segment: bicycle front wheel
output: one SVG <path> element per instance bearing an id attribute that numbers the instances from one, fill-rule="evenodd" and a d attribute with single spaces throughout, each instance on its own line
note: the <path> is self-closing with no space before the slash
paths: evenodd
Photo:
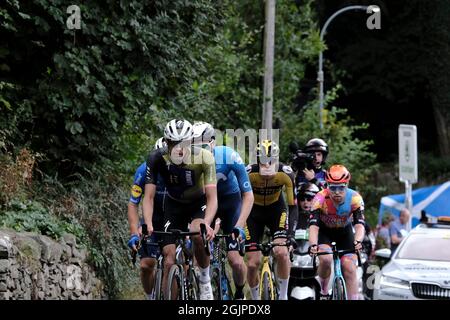
<path id="1" fill-rule="evenodd" d="M 163 299 L 162 294 L 162 289 L 161 291 L 162 285 L 162 269 L 157 269 L 155 277 L 155 283 L 154 288 L 155 296 L 155 300 L 159 300 Z"/>
<path id="2" fill-rule="evenodd" d="M 187 298 L 190 300 L 199 300 L 199 289 L 197 277 L 196 278 L 195 271 L 192 269 L 190 269 L 189 274 L 188 293 L 189 297 Z"/>
<path id="3" fill-rule="evenodd" d="M 342 277 L 338 277 L 334 279 L 333 290 L 333 295 L 332 299 L 335 300 L 347 300 L 347 299 L 346 287 L 344 279 Z"/>
<path id="4" fill-rule="evenodd" d="M 214 299 L 215 300 L 222 300 L 222 294 L 220 277 L 220 273 L 218 269 L 219 268 L 213 268 L 212 271 L 212 275 L 211 282 Z"/>
<path id="5" fill-rule="evenodd" d="M 264 272 L 262 276 L 262 287 L 260 292 L 261 296 L 261 300 L 275 300 L 275 295 L 272 281 L 271 280 L 270 274 L 268 272 Z"/>
<path id="6" fill-rule="evenodd" d="M 184 300 L 184 286 L 182 273 L 183 271 L 181 266 L 174 264 L 170 269 L 168 277 L 167 290 L 167 294 L 166 296 L 167 300 Z"/>

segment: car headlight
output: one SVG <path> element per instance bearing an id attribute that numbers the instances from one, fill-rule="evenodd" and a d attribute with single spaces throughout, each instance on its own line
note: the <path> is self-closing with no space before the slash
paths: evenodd
<path id="1" fill-rule="evenodd" d="M 294 255 L 294 258 L 292 264 L 293 267 L 297 267 L 297 268 L 301 267 L 312 266 L 312 258 L 308 255 Z"/>
<path id="2" fill-rule="evenodd" d="M 408 281 L 392 277 L 387 277 L 389 276 L 382 275 L 380 281 L 380 286 L 381 288 L 390 287 L 409 290 L 410 289 L 410 285 Z"/>

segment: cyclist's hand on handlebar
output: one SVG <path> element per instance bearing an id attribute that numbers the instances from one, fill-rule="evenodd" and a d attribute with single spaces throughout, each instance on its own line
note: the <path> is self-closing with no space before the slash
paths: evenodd
<path id="1" fill-rule="evenodd" d="M 318 252 L 318 245 L 316 244 L 312 244 L 314 245 L 310 245 L 308 249 L 308 251 L 311 256 L 317 254 Z"/>
<path id="2" fill-rule="evenodd" d="M 291 236 L 289 238 L 290 243 L 289 248 L 289 252 L 291 252 L 297 248 L 297 243 L 295 239 L 295 237 Z"/>
<path id="3" fill-rule="evenodd" d="M 243 228 L 239 226 L 236 226 L 233 228 L 232 235 L 233 240 L 236 240 L 236 234 L 238 234 L 237 240 L 239 240 L 241 242 L 245 240 L 245 232 L 244 228 Z"/>
<path id="4" fill-rule="evenodd" d="M 137 244 L 139 243 L 140 239 L 139 235 L 136 234 L 132 234 L 127 244 L 128 244 L 128 247 L 134 251 L 138 252 L 137 251 Z"/>
<path id="5" fill-rule="evenodd" d="M 357 240 L 354 241 L 355 250 L 359 251 L 363 249 L 362 244 L 362 242 Z"/>
<path id="6" fill-rule="evenodd" d="M 215 234 L 214 229 L 213 229 L 207 224 L 205 224 L 206 228 L 206 240 L 209 241 L 213 240 L 215 236 Z"/>

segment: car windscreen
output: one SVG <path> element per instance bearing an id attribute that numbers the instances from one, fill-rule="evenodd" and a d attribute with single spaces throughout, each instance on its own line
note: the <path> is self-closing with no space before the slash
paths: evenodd
<path id="1" fill-rule="evenodd" d="M 408 238 L 404 240 L 405 242 L 399 251 L 396 257 L 398 259 L 412 259 L 417 260 L 440 261 L 446 261 L 450 262 L 450 230 L 448 234 L 411 234 Z"/>

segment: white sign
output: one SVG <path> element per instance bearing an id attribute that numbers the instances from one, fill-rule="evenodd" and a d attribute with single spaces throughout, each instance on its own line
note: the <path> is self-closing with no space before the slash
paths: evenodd
<path id="1" fill-rule="evenodd" d="M 416 183 L 418 179 L 418 170 L 417 147 L 417 129 L 415 125 L 405 125 L 401 124 L 399 127 L 399 179 L 403 182 L 408 181 L 411 183 Z"/>

